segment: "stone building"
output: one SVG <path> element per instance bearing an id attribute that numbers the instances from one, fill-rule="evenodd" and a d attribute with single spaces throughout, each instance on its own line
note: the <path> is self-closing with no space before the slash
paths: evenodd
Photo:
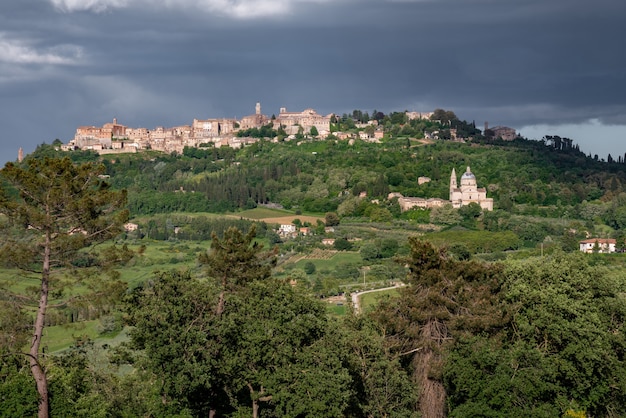
<path id="1" fill-rule="evenodd" d="M 193 137 L 201 142 L 208 142 L 207 139 L 219 137 L 223 135 L 232 134 L 237 129 L 238 123 L 235 119 L 230 119 L 223 118 L 219 119 L 208 119 L 202 120 L 194 119 L 192 125 Z"/>
<path id="2" fill-rule="evenodd" d="M 450 200 L 446 200 L 437 198 L 405 197 L 398 193 L 389 193 L 388 199 L 398 198 L 398 203 L 402 211 L 406 211 L 414 208 L 429 209 L 441 207 L 447 204 L 452 204 L 453 207 L 459 209 L 461 206 L 468 205 L 473 202 L 478 203 L 483 210 L 493 210 L 493 198 L 486 198 L 486 189 L 477 187 L 476 179 L 468 166 L 466 171 L 461 177 L 461 184 L 458 186 L 455 169 L 452 170 L 450 181 Z M 418 184 L 422 184 L 428 181 L 421 180 Z M 431 179 L 424 177 L 419 177 L 422 179 Z"/>
<path id="3" fill-rule="evenodd" d="M 88 149 L 95 150 L 108 149 L 112 148 L 112 140 L 121 139 L 125 137 L 127 127 L 118 123 L 115 117 L 111 123 L 105 123 L 102 127 L 90 126 L 82 126 L 77 128 L 73 139 L 63 148 L 64 150 L 73 149 Z"/>
<path id="4" fill-rule="evenodd" d="M 426 112 L 406 111 L 407 118 L 410 120 L 415 120 L 430 119 L 434 112 Z"/>
<path id="5" fill-rule="evenodd" d="M 450 202 L 443 199 L 437 198 L 427 198 L 429 199 L 418 197 L 405 197 L 401 196 L 403 197 L 398 197 L 398 204 L 400 205 L 401 211 L 406 211 L 415 208 L 426 209 L 430 209 L 438 207 L 442 207 L 446 204 L 449 204 Z"/>
<path id="6" fill-rule="evenodd" d="M 319 115 L 314 109 L 306 109 L 301 112 L 288 112 L 284 107 L 280 109 L 279 114 L 273 122 L 275 130 L 282 126 L 288 134 L 297 133 L 298 128 L 301 127 L 304 134 L 309 133 L 312 127 L 316 128 L 318 132 L 325 130 L 329 131 L 331 115 L 325 116 Z"/>
<path id="7" fill-rule="evenodd" d="M 116 118 L 114 118 L 112 123 L 105 123 L 102 128 L 102 134 L 104 137 L 108 137 L 112 139 L 117 139 L 125 137 L 125 132 L 127 127 L 118 123 Z"/>
<path id="8" fill-rule="evenodd" d="M 452 169 L 450 181 L 450 201 L 454 208 L 459 208 L 474 202 L 479 204 L 483 210 L 493 210 L 493 198 L 486 198 L 486 188 L 478 188 L 476 178 L 468 166 L 465 173 L 461 176 L 460 185 L 458 187 L 456 173 L 454 168 Z"/>
<path id="9" fill-rule="evenodd" d="M 261 104 L 257 102 L 255 108 L 255 114 L 251 115 L 245 116 L 239 121 L 240 129 L 259 128 L 269 123 L 270 119 L 266 116 L 261 113 Z"/>
<path id="10" fill-rule="evenodd" d="M 145 145 L 149 144 L 151 138 L 150 131 L 146 128 L 127 128 L 126 132 L 126 136 L 129 140 Z"/>
<path id="11" fill-rule="evenodd" d="M 490 129 L 494 132 L 494 134 L 495 138 L 500 138 L 506 141 L 511 141 L 517 138 L 518 136 L 517 131 L 516 133 L 515 129 L 504 126 L 497 126 Z"/>
<path id="12" fill-rule="evenodd" d="M 506 141 L 512 141 L 518 137 L 516 130 L 510 127 L 502 126 L 489 127 L 488 122 L 485 122 L 485 126 L 483 134 L 488 135 L 488 134 L 493 136 L 493 138 L 500 138 Z M 491 131 L 490 133 L 487 131 Z"/>

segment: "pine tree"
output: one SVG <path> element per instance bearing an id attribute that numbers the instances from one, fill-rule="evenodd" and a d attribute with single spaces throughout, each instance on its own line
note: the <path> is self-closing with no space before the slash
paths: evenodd
<path id="1" fill-rule="evenodd" d="M 239 229 L 232 227 L 225 231 L 224 237 L 221 241 L 215 232 L 212 236 L 211 248 L 209 252 L 200 256 L 200 262 L 206 265 L 208 275 L 216 280 L 220 289 L 219 298 L 216 309 L 216 313 L 219 317 L 224 311 L 226 294 L 241 288 L 250 282 L 269 278 L 271 274 L 271 269 L 276 260 L 273 254 L 261 253 L 262 247 L 254 241 L 256 234 L 256 228 L 254 224 L 247 234 L 243 234 Z"/>
<path id="2" fill-rule="evenodd" d="M 410 285 L 401 291 L 401 298 L 381 305 L 381 310 L 375 315 L 386 331 L 395 348 L 405 354 L 414 353 L 412 364 L 414 380 L 420 385 L 419 405 L 422 416 L 435 417 L 445 417 L 446 394 L 441 373 L 446 353 L 458 337 L 488 333 L 502 325 L 503 321 L 499 297 L 498 266 L 489 266 L 473 261 L 457 261 L 448 257 L 445 251 L 436 248 L 427 242 L 410 237 L 411 254 L 405 261 L 410 271 L 407 280 Z"/>
<path id="3" fill-rule="evenodd" d="M 127 210 L 121 210 L 126 204 L 126 193 L 109 190 L 109 185 L 98 177 L 104 172 L 104 166 L 91 163 L 76 165 L 68 158 L 47 158 L 41 159 L 28 159 L 26 166 L 9 163 L 0 171 L 0 175 L 7 183 L 0 191 L 0 213 L 5 214 L 15 234 L 7 236 L 1 249 L 7 263 L 29 273 L 36 273 L 40 278 L 40 293 L 28 358 L 39 396 L 39 417 L 47 417 L 49 413 L 48 387 L 45 368 L 40 358 L 40 348 L 49 296 L 51 274 L 54 269 L 68 265 L 79 250 L 90 244 L 106 240 L 118 234 L 128 215 Z"/>

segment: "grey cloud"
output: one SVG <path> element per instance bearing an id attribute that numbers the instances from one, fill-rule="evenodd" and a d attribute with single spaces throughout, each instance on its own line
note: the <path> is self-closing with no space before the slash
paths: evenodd
<path id="1" fill-rule="evenodd" d="M 138 8 L 143 9 L 147 8 L 158 9 L 169 12 L 171 10 L 190 10 L 226 16 L 236 19 L 255 19 L 288 14 L 294 11 L 301 3 L 325 3 L 330 0 L 167 0 L 157 3 L 147 0 L 50 0 L 53 6 L 58 10 L 65 12 L 90 11 L 97 13 L 118 9 L 131 8 Z"/>
<path id="2" fill-rule="evenodd" d="M 241 116 L 252 113 L 255 102 L 261 101 L 265 114 L 277 113 L 281 105 L 295 110 L 312 107 L 323 113 L 363 110 L 430 110 L 439 107 L 453 110 L 462 118 L 518 127 L 542 124 L 558 125 L 596 119 L 605 124 L 626 124 L 626 56 L 621 45 L 626 33 L 621 21 L 626 14 L 626 3 L 609 0 L 549 0 L 461 0 L 397 1 L 378 0 L 302 1 L 274 0 L 251 2 L 172 0 L 158 3 L 143 1 L 60 1 L 25 0 L 0 4 L 0 49 L 18 46 L 31 61 L 22 64 L 0 58 L 0 98 L 3 110 L 0 120 L 5 129 L 0 141 L 0 157 L 13 160 L 17 141 L 28 150 L 44 140 L 71 138 L 77 125 L 91 124 L 100 125 L 116 117 L 128 126 L 169 126 L 190 123 L 194 117 Z M 234 13 L 237 7 L 260 11 L 276 6 L 275 14 Z M 49 62 L 55 56 L 74 65 Z M 37 114 L 37 124 L 30 123 Z"/>
<path id="3" fill-rule="evenodd" d="M 85 11 L 85 10 L 97 12 L 102 12 L 111 8 L 115 8 L 126 7 L 130 3 L 126 0 L 50 0 L 53 6 L 60 11 L 66 12 Z"/>
<path id="4" fill-rule="evenodd" d="M 56 45 L 49 48 L 39 48 L 23 40 L 10 39 L 0 33 L 0 62 L 5 62 L 19 64 L 39 64 L 66 65 L 77 64 L 82 56 L 82 48 L 76 45 L 66 44 Z"/>

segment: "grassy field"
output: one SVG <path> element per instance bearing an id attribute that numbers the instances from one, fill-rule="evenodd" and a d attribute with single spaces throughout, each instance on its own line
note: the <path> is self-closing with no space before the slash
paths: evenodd
<path id="1" fill-rule="evenodd" d="M 149 279 L 155 276 L 155 272 L 182 269 L 190 270 L 192 274 L 201 273 L 202 268 L 197 261 L 199 253 L 206 251 L 210 246 L 210 241 L 157 241 L 144 238 L 126 241 L 126 246 L 137 254 L 123 267 L 118 269 L 121 279 L 132 289 Z M 322 276 L 326 287 L 326 276 L 332 282 L 334 273 L 338 266 L 345 269 L 346 264 L 358 266 L 364 261 L 358 251 L 336 251 L 330 248 L 319 248 L 314 251 L 294 257 L 294 263 L 289 268 L 303 270 L 306 262 L 313 262 L 318 272 L 324 272 Z M 99 335 L 99 321 L 95 320 L 47 327 L 45 331 L 44 343 L 47 351 L 52 352 L 62 350 L 74 343 L 76 338 L 87 338 L 97 341 L 111 339 Z M 0 271 L 0 285 L 17 294 L 36 300 L 39 290 L 40 278 L 36 276 L 24 277 L 18 270 L 4 269 Z M 263 221 L 273 220 L 279 223 L 290 223 L 295 219 L 315 224 L 318 219 L 323 220 L 323 216 L 312 214 L 297 215 L 291 211 L 263 208 L 256 208 L 251 210 L 228 215 Z M 70 297 L 86 291 L 85 285 L 70 280 L 73 284 L 57 294 L 58 283 L 52 283 L 51 304 L 57 304 Z M 329 315 L 344 315 L 347 307 L 334 304 L 328 304 Z M 59 280 L 64 277 L 65 271 L 57 270 L 54 274 Z M 225 216 L 210 214 L 188 214 L 190 216 Z M 186 216 L 186 214 L 177 213 L 157 216 Z M 267 238 L 259 240 L 268 248 Z M 35 309 L 37 303 L 33 303 L 28 309 Z M 361 282 L 361 277 L 349 281 Z M 305 277 L 312 280 L 313 276 Z M 148 222 L 146 217 L 142 222 Z M 104 246 L 112 244 L 107 242 Z"/>
<path id="2" fill-rule="evenodd" d="M 53 353 L 63 351 L 75 344 L 77 340 L 84 340 L 88 339 L 94 342 L 96 346 L 108 345 L 113 346 L 125 341 L 129 340 L 128 333 L 124 330 L 111 334 L 101 335 L 98 329 L 101 323 L 97 320 L 92 320 L 57 326 L 49 326 L 44 329 L 44 337 L 42 340 L 45 352 Z"/>
<path id="3" fill-rule="evenodd" d="M 137 244 L 129 244 L 128 248 L 136 252 L 145 244 L 145 249 L 141 255 L 136 255 L 126 266 L 118 269 L 122 281 L 127 282 L 130 290 L 155 275 L 156 271 L 168 271 L 174 269 L 182 269 L 197 270 L 201 268 L 197 263 L 197 254 L 209 248 L 209 241 L 175 243 L 164 241 L 152 241 L 144 240 Z M 46 351 L 54 352 L 68 348 L 78 338 L 87 338 L 98 341 L 102 340 L 107 341 L 112 338 L 99 336 L 98 326 L 99 320 L 70 323 L 56 326 L 49 326 L 45 328 L 43 341 Z M 39 274 L 26 274 L 15 269 L 0 269 L 0 286 L 15 294 L 30 298 L 31 302 L 24 305 L 26 311 L 34 313 L 41 283 Z M 87 290 L 84 284 L 74 282 L 73 277 L 69 278 L 70 285 L 59 292 L 61 283 L 66 279 L 67 270 L 58 269 L 53 272 L 51 283 L 50 305 L 59 304 L 71 296 L 79 295 Z"/>
<path id="4" fill-rule="evenodd" d="M 222 218 L 239 218 L 238 214 L 218 214 L 207 212 L 175 212 L 173 213 L 161 213 L 149 215 L 140 215 L 132 218 L 132 222 L 142 223 L 146 223 L 151 220 L 158 220 L 172 218 L 196 218 L 201 217 L 213 219 Z"/>
<path id="5" fill-rule="evenodd" d="M 10 291 L 21 295 L 30 294 L 34 291 L 36 292 L 39 287 L 40 279 L 35 275 L 23 273 L 16 269 L 0 269 L 0 282 Z"/>
<path id="6" fill-rule="evenodd" d="M 312 262 L 316 267 L 316 269 L 329 269 L 331 270 L 336 268 L 338 264 L 345 263 L 362 263 L 361 255 L 357 252 L 351 252 L 346 251 L 342 252 L 337 252 L 329 258 L 318 258 L 320 259 L 305 257 L 296 262 L 296 268 L 303 269 L 305 264 L 308 262 Z"/>
<path id="7" fill-rule="evenodd" d="M 242 211 L 237 214 L 242 217 L 248 219 L 258 220 L 262 220 L 266 218 L 272 218 L 290 216 L 295 214 L 291 211 L 278 209 L 274 209 L 262 207 L 258 207 L 256 208 Z"/>
<path id="8" fill-rule="evenodd" d="M 347 308 L 346 308 L 345 304 L 340 305 L 336 304 L 330 304 L 330 302 L 327 306 L 327 312 L 332 315 L 337 316 L 342 316 L 346 315 Z"/>
<path id="9" fill-rule="evenodd" d="M 390 289 L 384 291 L 374 292 L 362 294 L 360 297 L 360 303 L 362 311 L 374 308 L 381 300 L 397 296 L 398 294 L 398 289 Z"/>
<path id="10" fill-rule="evenodd" d="M 298 215 L 291 211 L 259 207 L 256 208 L 237 213 L 236 215 L 246 219 L 263 221 L 269 224 L 287 224 L 292 223 L 294 219 L 298 219 L 303 223 L 308 222 L 315 226 L 318 220 L 324 221 L 324 217 L 322 216 L 311 214 L 302 214 Z"/>
<path id="11" fill-rule="evenodd" d="M 292 223 L 293 219 L 299 219 L 302 223 L 309 222 L 315 226 L 318 220 L 324 221 L 324 216 L 313 213 L 297 214 L 293 211 L 260 207 L 239 212 L 219 214 L 204 212 L 178 212 L 170 214 L 164 214 L 144 215 L 133 218 L 133 222 L 142 223 L 146 223 L 152 219 L 157 220 L 170 218 L 174 217 L 179 218 L 194 218 L 198 217 L 215 218 L 233 218 L 238 219 L 242 218 L 254 221 L 263 221 L 270 224 Z"/>
<path id="12" fill-rule="evenodd" d="M 49 326 L 44 329 L 44 334 L 42 342 L 45 351 L 54 352 L 65 349 L 74 343 L 77 338 L 85 339 L 85 337 L 93 340 L 97 338 L 99 334 L 97 327 L 100 321 L 96 320 L 85 321 L 57 326 Z"/>

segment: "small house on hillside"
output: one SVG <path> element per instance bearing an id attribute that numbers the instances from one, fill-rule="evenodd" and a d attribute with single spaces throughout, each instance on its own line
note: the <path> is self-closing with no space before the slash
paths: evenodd
<path id="1" fill-rule="evenodd" d="M 616 239 L 591 238 L 579 242 L 580 247 L 579 248 L 581 252 L 590 253 L 596 252 L 601 253 L 612 253 L 616 252 Z"/>
<path id="2" fill-rule="evenodd" d="M 279 237 L 280 236 L 286 238 L 294 238 L 297 234 L 296 229 L 296 225 L 294 224 L 281 224 L 278 230 Z"/>
<path id="3" fill-rule="evenodd" d="M 130 232 L 135 231 L 138 229 L 139 225 L 134 223 L 129 222 L 123 225 L 126 232 Z"/>

